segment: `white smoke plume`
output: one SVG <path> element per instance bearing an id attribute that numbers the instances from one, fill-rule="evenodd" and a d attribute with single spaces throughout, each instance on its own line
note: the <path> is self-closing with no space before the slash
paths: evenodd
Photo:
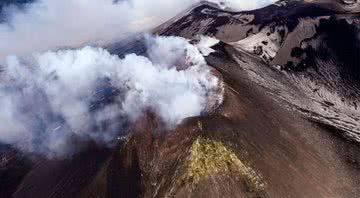
<path id="1" fill-rule="evenodd" d="M 170 127 L 179 123 L 182 119 L 193 116 L 197 116 L 211 107 L 207 106 L 209 99 L 218 97 L 219 82 L 218 78 L 213 76 L 203 57 L 197 49 L 183 38 L 171 37 L 159 37 L 155 38 L 148 38 L 150 58 L 131 54 L 122 59 L 101 48 L 86 47 L 78 50 L 64 50 L 33 55 L 25 59 L 14 56 L 8 58 L 5 67 L 5 71 L 1 73 L 0 94 L 0 105 L 3 109 L 0 113 L 0 142 L 13 145 L 26 152 L 31 152 L 43 154 L 49 157 L 62 157 L 70 154 L 74 151 L 75 139 L 92 140 L 102 143 L 108 143 L 114 140 L 126 123 L 134 121 L 147 110 L 155 112 Z"/>
<path id="2" fill-rule="evenodd" d="M 148 30 L 164 22 L 194 4 L 203 0 L 118 0 L 120 1 L 108 0 L 36 0 L 35 2 L 26 4 L 22 10 L 17 9 L 13 6 L 4 8 L 4 12 L 6 17 L 6 23 L 0 24 L 0 64 L 5 57 L 12 54 L 21 55 L 29 55 L 35 51 L 38 52 L 65 47 L 79 47 L 85 44 L 104 43 L 108 43 L 134 33 Z M 254 9 L 268 4 L 274 2 L 274 0 L 209 0 L 225 7 L 230 7 L 236 10 L 243 9 Z"/>
<path id="3" fill-rule="evenodd" d="M 201 0 L 118 0 L 37 0 L 23 6 L 22 9 L 12 6 L 3 8 L 1 16 L 5 16 L 0 26 L 0 143 L 9 144 L 25 152 L 42 154 L 51 157 L 66 157 L 77 151 L 78 142 L 92 140 L 99 143 L 109 144 L 130 123 L 134 121 L 147 110 L 153 111 L 170 127 L 176 125 L 185 118 L 198 115 L 217 105 L 209 99 L 219 98 L 219 79 L 212 74 L 200 52 L 184 39 L 171 37 L 148 38 L 148 58 L 131 54 L 122 59 L 101 48 L 82 46 L 110 43 L 136 33 L 148 30 L 158 25 Z M 224 7 L 231 7 L 235 9 L 252 9 L 265 5 L 263 1 L 221 0 L 210 0 Z M 75 50 L 64 50 L 70 48 Z"/>

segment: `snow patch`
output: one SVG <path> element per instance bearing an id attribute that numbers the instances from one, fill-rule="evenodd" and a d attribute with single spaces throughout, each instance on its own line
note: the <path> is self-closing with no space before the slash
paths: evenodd
<path id="1" fill-rule="evenodd" d="M 235 48 L 244 50 L 248 52 L 256 54 L 264 60 L 268 62 L 272 60 L 276 55 L 279 49 L 280 49 L 281 41 L 281 37 L 277 31 L 276 31 L 272 33 L 271 32 L 268 28 L 256 34 L 249 36 L 244 39 L 237 42 L 231 43 L 230 44 L 235 47 Z"/>
<path id="2" fill-rule="evenodd" d="M 200 36 L 200 40 L 199 41 L 197 45 L 196 43 L 196 46 L 202 54 L 204 56 L 208 56 L 212 53 L 216 51 L 210 47 L 212 47 L 220 42 L 219 40 L 213 37 L 205 36 Z"/>

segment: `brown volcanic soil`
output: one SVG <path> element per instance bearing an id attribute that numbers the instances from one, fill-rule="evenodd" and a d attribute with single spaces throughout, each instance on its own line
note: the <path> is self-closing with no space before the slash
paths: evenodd
<path id="1" fill-rule="evenodd" d="M 360 158 L 359 147 L 333 135 L 328 130 L 306 120 L 296 113 L 285 109 L 266 94 L 266 90 L 254 84 L 234 62 L 214 56 L 208 57 L 208 62 L 221 72 L 226 84 L 226 94 L 224 104 L 211 115 L 189 119 L 172 131 L 166 131 L 159 127 L 156 117 L 150 114 L 139 121 L 132 134 L 114 150 L 100 149 L 92 149 L 71 160 L 38 162 L 21 183 L 13 197 L 173 197 L 358 197 L 360 190 L 357 184 L 360 182 Z M 191 151 L 199 137 L 206 140 L 199 143 L 206 144 L 212 141 L 222 144 L 215 149 L 224 146 L 242 162 L 258 174 L 265 185 L 260 189 L 252 188 L 245 175 L 218 167 L 223 172 L 209 171 L 213 175 L 200 174 L 199 180 L 183 179 L 189 172 L 187 165 Z M 221 158 L 214 158 L 215 162 L 206 162 L 198 164 L 197 168 L 201 170 L 213 170 L 206 165 L 224 166 L 235 161 Z M 205 152 L 211 160 L 214 151 Z M 196 154 L 192 158 L 200 157 L 201 153 Z"/>
<path id="2" fill-rule="evenodd" d="M 296 113 L 285 109 L 266 95 L 266 90 L 254 84 L 247 76 L 243 74 L 239 66 L 228 59 L 222 59 L 215 56 L 208 57 L 208 62 L 222 73 L 226 84 L 226 96 L 223 106 L 211 115 L 203 117 L 189 119 L 172 132 L 161 132 L 152 118 L 146 117 L 135 130 L 135 134 L 128 142 L 125 150 L 127 154 L 122 161 L 132 164 L 129 170 L 140 170 L 141 176 L 134 186 L 140 185 L 141 190 L 137 196 L 144 197 L 287 197 L 358 197 L 360 192 L 357 186 L 359 180 L 359 162 L 360 158 L 359 147 L 331 134 L 327 129 L 322 128 L 306 120 Z M 201 178 L 198 182 L 183 183 L 182 177 L 188 158 L 190 147 L 198 137 L 219 142 L 229 148 L 239 159 L 261 175 L 265 186 L 262 190 L 251 190 L 243 175 L 239 175 L 234 172 L 217 173 L 208 177 Z M 198 167 L 206 169 L 206 162 Z"/>
<path id="3" fill-rule="evenodd" d="M 225 79 L 238 96 L 229 103 L 225 101 L 224 108 L 225 112 L 232 112 L 240 108 L 233 108 L 234 103 L 243 108 L 243 111 L 236 111 L 233 115 L 245 114 L 243 119 L 230 119 L 233 123 L 233 129 L 226 132 L 222 129 L 217 130 L 223 132 L 223 136 L 229 135 L 230 145 L 236 145 L 237 149 L 246 151 L 249 160 L 262 173 L 267 184 L 266 194 L 271 197 L 356 197 L 360 194 L 359 189 L 356 185 L 359 181 L 359 168 L 358 163 L 360 159 L 359 147 L 331 134 L 327 131 L 309 122 L 292 111 L 286 110 L 280 107 L 278 103 L 274 103 L 266 94 L 266 90 L 253 85 L 236 64 L 228 64 L 224 65 L 224 60 L 213 58 L 209 58 L 211 64 L 221 71 Z M 217 125 L 221 128 L 227 125 Z"/>
<path id="4" fill-rule="evenodd" d="M 109 156 L 110 153 L 108 149 L 100 148 L 94 147 L 76 156 L 72 159 L 66 160 L 38 160 L 22 181 L 13 195 L 13 197 L 36 197 L 40 198 L 44 197 L 73 197 L 80 192 L 79 191 L 87 186 L 93 179 Z"/>
<path id="5" fill-rule="evenodd" d="M 134 137 L 137 142 L 136 147 L 140 156 L 146 156 L 145 159 L 140 157 L 139 161 L 145 160 L 144 170 L 143 197 L 164 197 L 168 195 L 179 197 L 251 197 L 255 196 L 264 197 L 358 197 L 360 192 L 357 186 L 359 179 L 359 163 L 360 158 L 359 147 L 331 134 L 326 130 L 310 122 L 293 112 L 283 108 L 269 97 L 263 89 L 252 83 L 236 64 L 217 57 L 209 57 L 208 61 L 223 74 L 226 84 L 226 97 L 223 106 L 215 113 L 209 116 L 191 119 L 170 134 L 160 134 L 158 138 L 142 135 L 143 131 Z M 242 178 L 238 178 L 235 173 L 214 175 L 201 181 L 191 188 L 184 185 L 177 185 L 176 180 L 180 179 L 178 172 L 182 169 L 189 145 L 198 136 L 221 142 L 231 149 L 239 159 L 247 163 L 261 175 L 266 184 L 264 190 L 257 192 L 249 191 Z M 147 134 L 151 133 L 153 127 L 146 127 Z M 142 149 L 139 145 L 149 145 Z M 154 183 L 152 187 L 146 182 Z M 202 127 L 197 126 L 200 120 Z"/>

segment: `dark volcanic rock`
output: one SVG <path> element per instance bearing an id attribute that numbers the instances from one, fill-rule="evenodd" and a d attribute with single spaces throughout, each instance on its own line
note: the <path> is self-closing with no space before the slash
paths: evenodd
<path id="1" fill-rule="evenodd" d="M 233 46 L 240 51 L 252 53 L 268 63 L 267 67 L 279 68 L 284 73 L 284 78 L 290 78 L 292 82 L 286 82 L 280 86 L 286 87 L 294 83 L 299 90 L 295 93 L 297 102 L 290 98 L 287 90 L 281 90 L 281 97 L 301 109 L 307 109 L 314 114 L 308 115 L 313 119 L 315 114 L 319 121 L 341 128 L 346 136 L 356 141 L 360 141 L 360 124 L 356 121 L 360 115 L 357 111 L 360 95 L 359 73 L 360 57 L 359 37 L 360 33 L 360 3 L 356 1 L 342 1 L 318 0 L 316 1 L 281 1 L 275 4 L 258 10 L 239 12 L 228 12 L 213 8 L 206 4 L 187 12 L 185 16 L 175 18 L 157 29 L 157 33 L 167 35 L 172 33 L 184 37 L 191 38 L 195 35 L 200 34 L 212 35 Z M 324 108 L 320 106 L 324 98 L 332 102 L 333 106 Z M 227 23 L 216 23 L 217 16 L 227 17 Z M 273 90 L 279 89 L 279 85 L 268 83 L 263 84 Z M 306 104 L 301 104 L 306 94 L 313 102 Z M 188 25 L 180 30 L 173 23 L 183 24 L 187 21 Z M 261 78 L 265 78 L 260 69 L 256 74 Z M 270 77 L 264 81 L 278 81 Z M 207 28 L 199 28 L 203 23 Z M 253 79 L 258 82 L 261 79 Z"/>
<path id="2" fill-rule="evenodd" d="M 13 193 L 14 193 L 24 177 L 30 169 L 31 169 L 32 165 L 31 161 L 24 156 L 13 149 L 9 147 L 4 145 L 0 145 L 0 197 L 5 197 L 3 198 L 11 197 Z"/>

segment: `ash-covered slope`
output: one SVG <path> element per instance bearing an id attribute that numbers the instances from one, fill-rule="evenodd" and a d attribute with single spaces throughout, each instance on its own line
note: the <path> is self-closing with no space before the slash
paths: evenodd
<path id="1" fill-rule="evenodd" d="M 241 52 L 246 52 L 259 57 L 264 62 L 263 66 L 275 69 L 272 73 L 266 74 L 261 66 L 255 64 L 243 69 L 250 70 L 253 80 L 273 91 L 278 92 L 277 96 L 283 99 L 297 108 L 314 120 L 343 130 L 345 135 L 354 141 L 360 141 L 359 107 L 360 77 L 360 2 L 355 1 L 315 0 L 313 1 L 280 1 L 273 5 L 255 11 L 233 12 L 223 11 L 205 4 L 186 12 L 182 18 L 178 17 L 169 23 L 159 27 L 156 32 L 160 34 L 169 35 L 175 34 L 183 37 L 192 38 L 199 34 L 211 35 Z M 293 85 L 297 88 L 288 88 Z"/>

